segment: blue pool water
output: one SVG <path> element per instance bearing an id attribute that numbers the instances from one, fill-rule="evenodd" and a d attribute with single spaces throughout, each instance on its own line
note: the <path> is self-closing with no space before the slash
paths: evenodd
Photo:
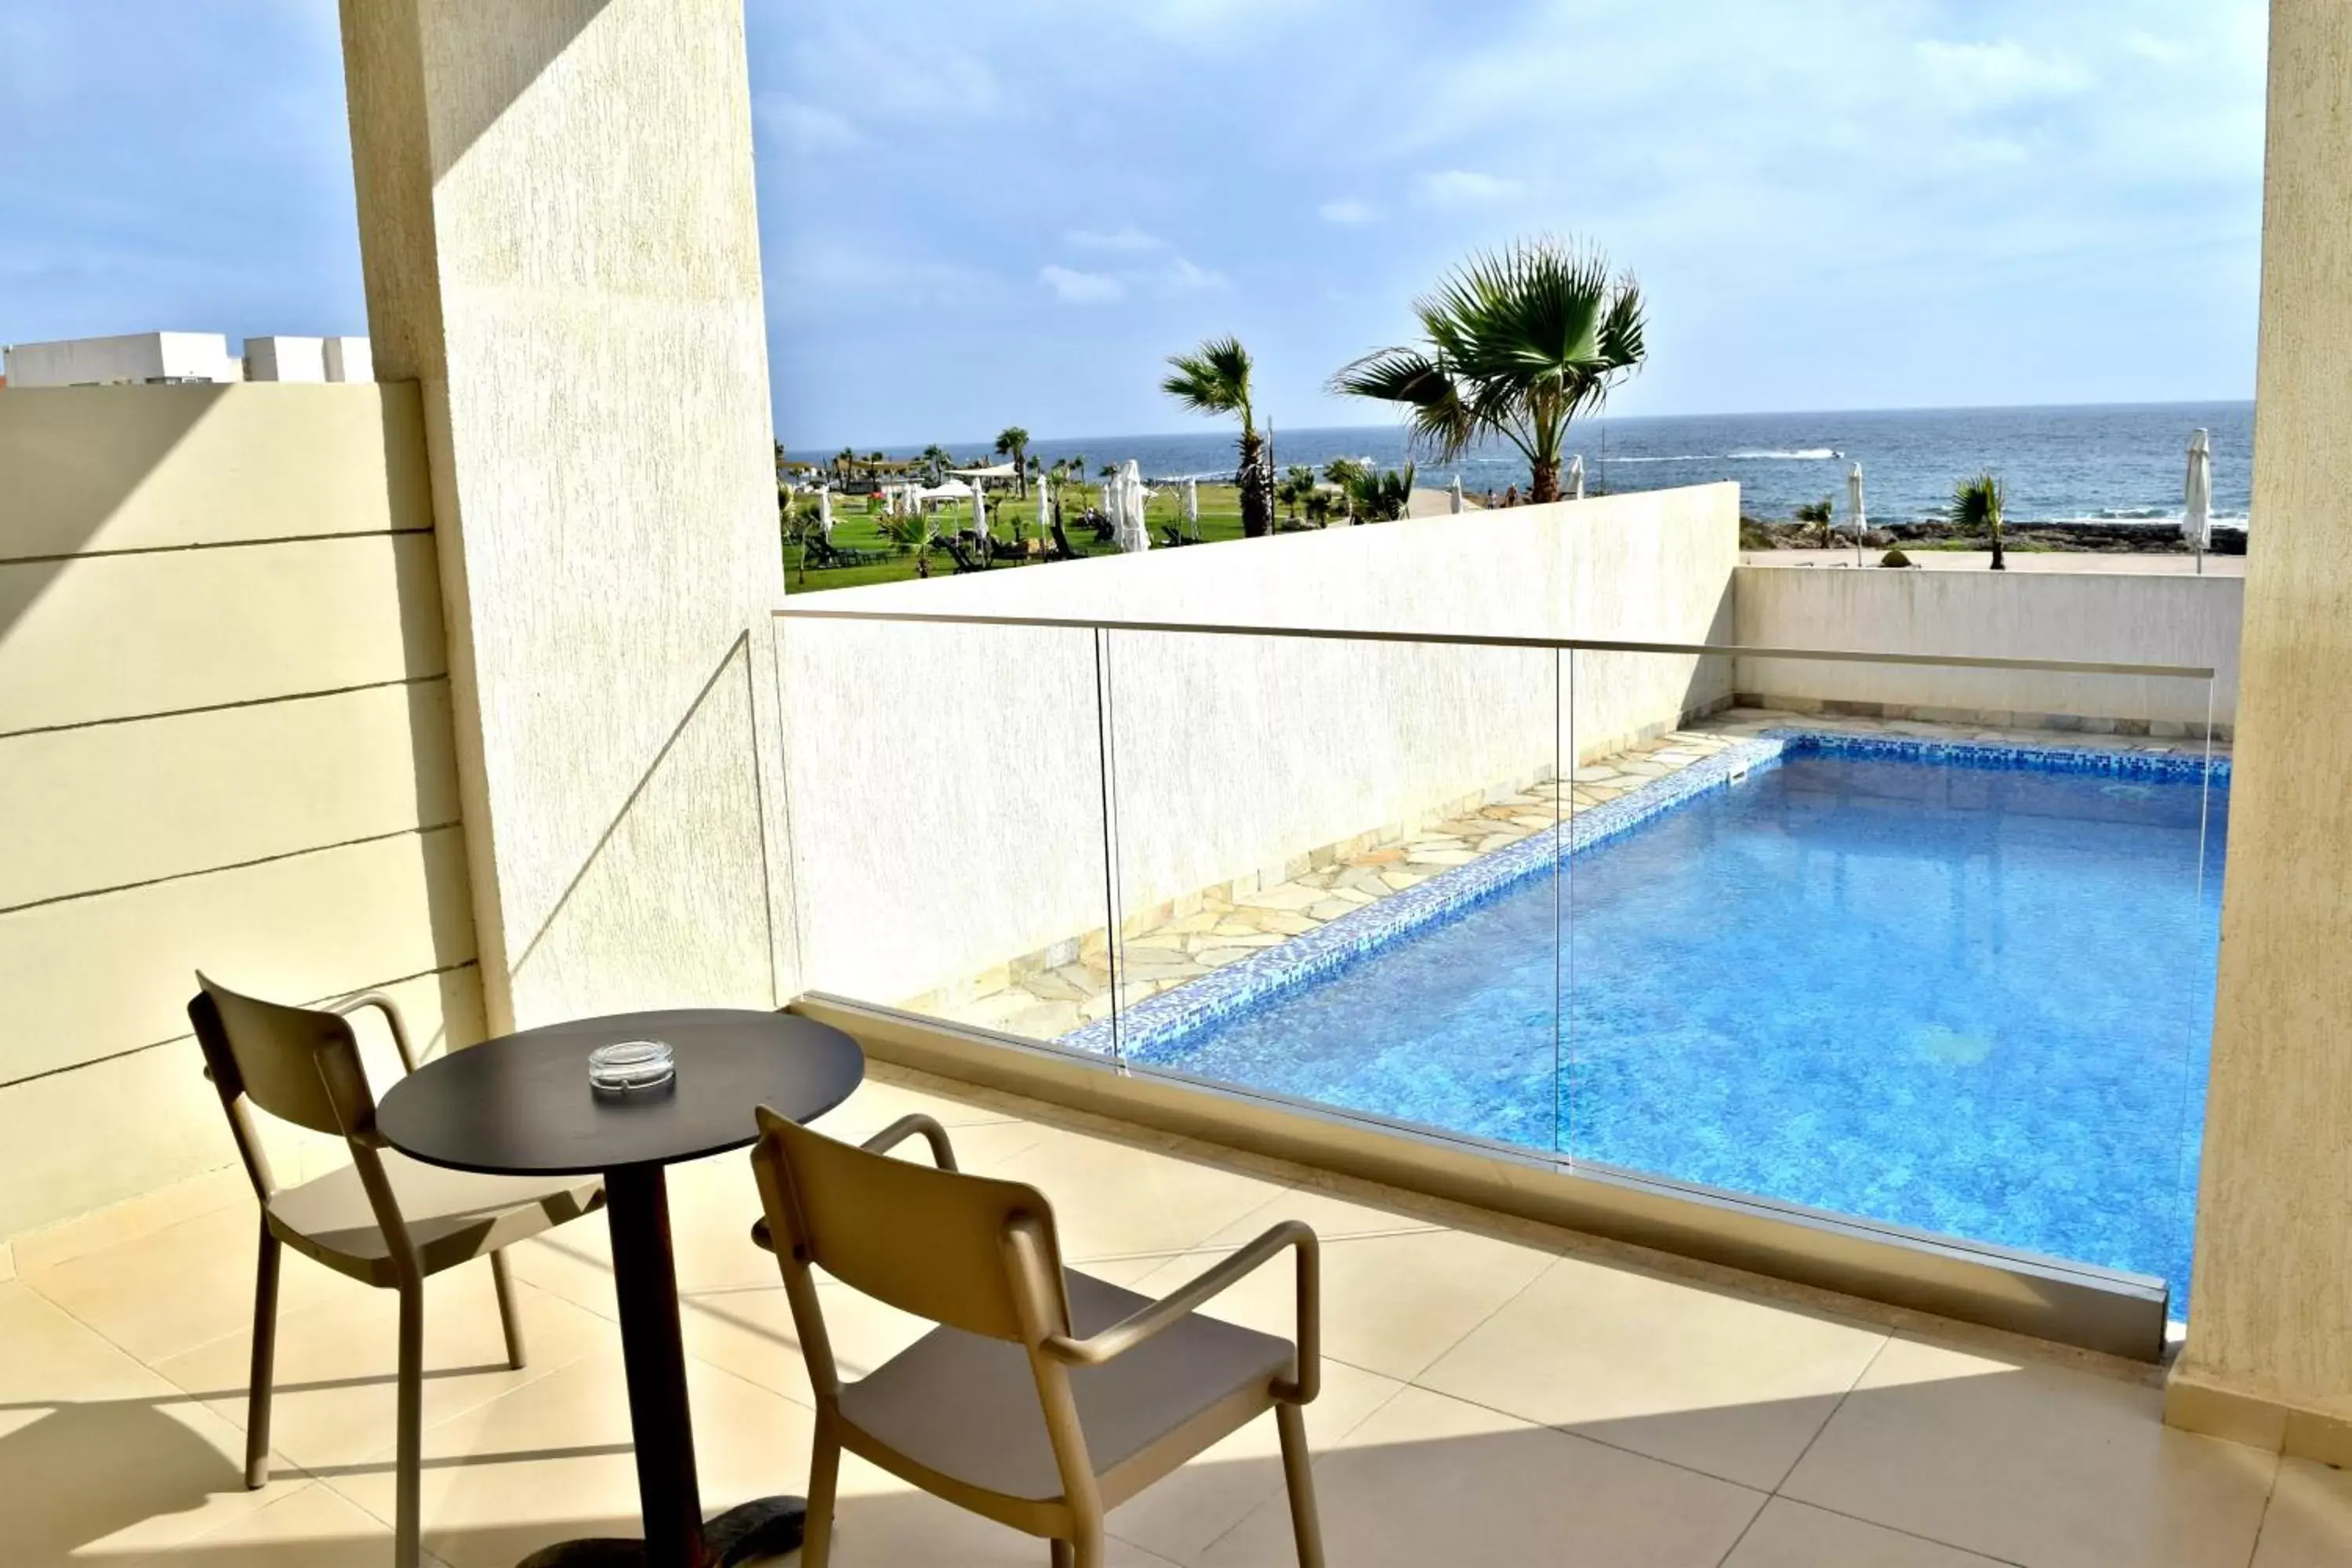
<path id="1" fill-rule="evenodd" d="M 2032 754 L 1805 739 L 1738 782 L 1706 790 L 1474 903 L 1381 943 L 1325 974 L 1210 1020 L 1130 1036 L 1135 1058 L 1305 1098 L 1812 1207 L 2165 1278 L 2184 1304 L 2217 940 L 2227 773 L 2182 763 L 2126 773 L 2074 771 Z"/>

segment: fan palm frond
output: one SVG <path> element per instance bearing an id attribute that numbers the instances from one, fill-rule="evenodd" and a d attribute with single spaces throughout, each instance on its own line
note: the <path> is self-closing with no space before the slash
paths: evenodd
<path id="1" fill-rule="evenodd" d="M 1204 342 L 1194 353 L 1169 356 L 1170 374 L 1162 380 L 1162 391 L 1195 412 L 1241 415 L 1245 430 L 1254 429 L 1251 381 L 1253 361 L 1239 340 L 1230 335 Z"/>
<path id="2" fill-rule="evenodd" d="M 1483 438 L 1507 439 L 1530 459 L 1537 500 L 1554 500 L 1569 421 L 1603 401 L 1610 388 L 1645 362 L 1645 305 L 1631 275 L 1613 276 L 1600 252 L 1557 238 L 1538 237 L 1473 256 L 1414 304 L 1426 343 L 1379 351 L 1346 365 L 1328 384 L 1334 392 L 1376 398 L 1403 405 L 1416 449 L 1449 463 Z"/>

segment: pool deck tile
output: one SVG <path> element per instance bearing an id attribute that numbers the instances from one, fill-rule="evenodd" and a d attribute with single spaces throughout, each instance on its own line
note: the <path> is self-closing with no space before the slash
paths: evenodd
<path id="1" fill-rule="evenodd" d="M 1309 1424 L 1321 1509 L 1335 1565 L 1580 1562 L 1740 1568 L 1971 1568 L 1981 1560 L 2057 1568 L 2117 1564 L 2298 1568 L 2348 1560 L 2352 1489 L 2339 1473 L 2164 1428 L 2148 1370 L 1954 1329 L 1948 1342 L 1866 1308 L 1255 1159 L 991 1092 L 882 1068 L 824 1125 L 856 1137 L 913 1110 L 938 1115 L 984 1169 L 1037 1182 L 1097 1272 L 1152 1289 L 1188 1277 L 1280 1217 L 1301 1216 L 1327 1234 L 1328 1380 Z M 221 1307 L 250 1291 L 251 1249 L 201 1215 L 31 1269 L 0 1291 L 0 1476 L 39 1484 L 0 1487 L 11 1567 L 282 1568 L 389 1560 L 388 1341 L 374 1312 L 351 1312 L 349 1351 L 303 1361 L 301 1446 L 260 1494 L 240 1485 L 241 1323 L 224 1327 Z M 594 1217 L 516 1248 L 541 1258 L 521 1273 L 562 1283 L 566 1306 L 526 1290 L 526 1310 L 593 1331 L 544 1337 L 546 1361 L 513 1380 L 478 1373 L 480 1322 L 436 1332 L 429 1373 L 462 1397 L 428 1400 L 427 1550 L 451 1568 L 502 1567 L 552 1539 L 627 1527 L 635 1501 L 604 1223 Z M 757 1197 L 740 1155 L 682 1168 L 671 1184 L 686 1280 L 691 1381 L 706 1504 L 803 1488 L 812 1414 L 779 1279 L 741 1233 Z M 1260 1422 L 1112 1519 L 1110 1561 L 1123 1568 L 1290 1563 L 1290 1539 L 1270 1424 Z M 847 1567 L 1043 1563 L 1043 1548 L 855 1463 L 845 1468 L 836 1562 Z M 872 1365 L 920 1326 L 824 1285 L 845 1365 Z M 1286 1332 L 1292 1282 L 1281 1260 L 1211 1310 Z M 326 1321 L 357 1289 L 289 1256 L 287 1286 Z M 484 1292 L 467 1287 L 431 1305 L 482 1318 Z"/>

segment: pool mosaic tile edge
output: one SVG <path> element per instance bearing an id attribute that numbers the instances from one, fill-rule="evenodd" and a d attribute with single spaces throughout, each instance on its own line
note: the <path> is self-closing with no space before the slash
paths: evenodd
<path id="1" fill-rule="evenodd" d="M 1339 972 L 1419 931 L 1474 909 L 1571 858 L 1703 794 L 1776 765 L 1791 751 L 1935 763 L 2009 771 L 2073 772 L 2188 781 L 2199 776 L 2225 788 L 2231 773 L 2229 758 L 2134 749 L 1952 741 L 1916 736 L 1871 735 L 1788 726 L 1736 744 L 1633 792 L 1584 811 L 1556 826 L 1319 926 L 1315 930 L 1058 1037 L 1056 1045 L 1097 1055 L 1138 1057 L 1180 1043 L 1212 1024 Z"/>

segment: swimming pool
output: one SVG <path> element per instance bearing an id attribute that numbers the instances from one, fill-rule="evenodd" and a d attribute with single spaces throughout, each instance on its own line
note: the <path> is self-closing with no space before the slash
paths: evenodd
<path id="1" fill-rule="evenodd" d="M 1709 1186 L 2163 1278 L 2185 1304 L 2218 931 L 2228 765 L 2190 757 L 1795 733 L 1753 742 L 1527 841 L 1123 1014 L 1119 1043 L 1129 1059 Z"/>

